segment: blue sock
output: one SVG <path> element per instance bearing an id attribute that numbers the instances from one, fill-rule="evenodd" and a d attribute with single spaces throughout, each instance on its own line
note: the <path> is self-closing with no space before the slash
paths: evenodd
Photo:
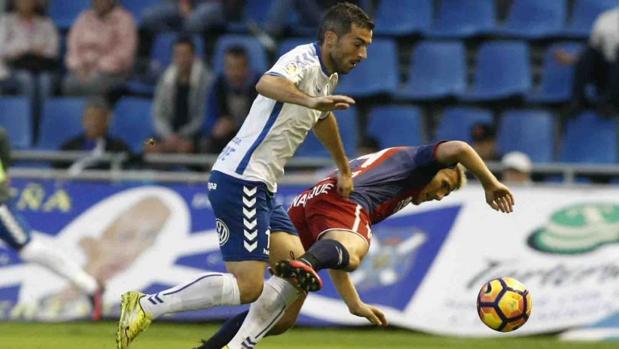
<path id="1" fill-rule="evenodd" d="M 349 263 L 349 254 L 345 247 L 338 241 L 331 239 L 321 239 L 310 247 L 308 251 L 298 259 L 308 264 L 316 271 L 324 269 L 344 269 Z"/>
<path id="2" fill-rule="evenodd" d="M 212 337 L 207 340 L 202 340 L 202 345 L 194 349 L 220 349 L 229 343 L 234 337 L 238 331 L 241 327 L 248 313 L 248 310 L 244 311 L 245 312 L 240 313 L 224 322 L 224 323 L 218 331 Z"/>

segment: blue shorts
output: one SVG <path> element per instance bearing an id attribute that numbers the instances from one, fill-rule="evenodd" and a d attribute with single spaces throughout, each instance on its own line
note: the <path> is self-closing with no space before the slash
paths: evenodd
<path id="1" fill-rule="evenodd" d="M 243 261 L 247 260 L 268 261 L 269 257 L 270 231 L 281 231 L 296 235 L 297 233 L 282 205 L 274 202 L 273 195 L 262 182 L 248 181 L 235 178 L 217 171 L 213 171 L 208 182 L 208 194 L 216 219 L 216 228 L 219 238 L 219 242 L 224 261 Z"/>
<path id="2" fill-rule="evenodd" d="M 14 249 L 19 250 L 29 243 L 31 239 L 31 228 L 16 210 L 14 203 L 11 200 L 10 202 L 0 203 L 0 239 Z"/>

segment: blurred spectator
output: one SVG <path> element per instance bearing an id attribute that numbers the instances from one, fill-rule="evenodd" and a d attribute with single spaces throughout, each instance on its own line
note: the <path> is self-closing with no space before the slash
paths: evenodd
<path id="1" fill-rule="evenodd" d="M 260 76 L 257 72 L 252 72 L 247 51 L 241 46 L 233 46 L 227 49 L 224 59 L 224 72 L 217 77 L 209 98 L 213 111 L 214 123 L 209 134 L 206 138 L 204 144 L 204 151 L 208 153 L 220 153 L 226 145 L 235 135 L 243 123 L 257 94 L 255 87 Z"/>
<path id="2" fill-rule="evenodd" d="M 496 130 L 494 126 L 490 124 L 481 122 L 473 125 L 471 129 L 472 146 L 484 161 L 497 161 L 501 159 L 497 151 L 496 144 Z"/>
<path id="3" fill-rule="evenodd" d="M 513 151 L 504 155 L 501 161 L 503 168 L 502 179 L 504 183 L 527 184 L 531 183 L 531 177 L 530 177 L 532 166 L 530 159 L 526 154 L 518 151 Z"/>
<path id="4" fill-rule="evenodd" d="M 572 88 L 572 98 L 568 110 L 568 114 L 575 115 L 584 108 L 588 106 L 586 90 L 588 84 L 592 83 L 597 90 L 598 98 L 596 105 L 598 112 L 602 115 L 608 115 L 616 113 L 619 102 L 619 58 L 617 54 L 619 47 L 619 9 L 611 9 L 600 14 L 594 23 L 591 35 L 587 46 L 580 55 L 574 55 L 559 49 L 555 54 L 555 59 L 560 63 L 566 65 L 575 64 L 574 77 Z"/>
<path id="5" fill-rule="evenodd" d="M 194 151 L 195 143 L 203 125 L 207 95 L 211 84 L 212 74 L 195 53 L 195 47 L 191 39 L 186 37 L 180 37 L 173 47 L 173 62 L 164 72 L 157 85 L 155 94 L 153 115 L 156 133 L 159 140 L 149 151 L 154 152 L 189 153 Z"/>
<path id="6" fill-rule="evenodd" d="M 111 120 L 111 110 L 105 101 L 99 98 L 93 98 L 85 108 L 82 121 L 84 132 L 73 138 L 67 141 L 61 146 L 61 150 L 68 151 L 87 151 L 90 153 L 85 157 L 78 160 L 72 164 L 62 163 L 56 163 L 54 167 L 61 168 L 69 167 L 69 171 L 73 173 L 78 173 L 85 169 L 109 169 L 109 164 L 102 163 L 100 159 L 103 153 L 107 152 L 126 153 L 130 155 L 131 151 L 128 145 L 120 139 L 112 137 L 108 134 L 108 127 Z"/>
<path id="7" fill-rule="evenodd" d="M 39 0 L 21 0 L 15 2 L 15 13 L 9 13 L 0 17 L 0 79 L 5 90 L 15 88 L 17 93 L 28 96 L 36 109 L 43 104 L 43 99 L 51 94 L 53 88 L 51 71 L 57 68 L 57 60 L 59 49 L 59 39 L 57 29 L 49 18 L 41 15 L 42 11 Z"/>
<path id="8" fill-rule="evenodd" d="M 159 31 L 176 30 L 194 32 L 202 32 L 214 26 L 220 25 L 224 25 L 228 22 L 240 22 L 245 4 L 245 0 L 163 0 L 161 4 L 153 6 L 145 10 L 143 14 L 143 27 L 150 31 Z"/>
<path id="9" fill-rule="evenodd" d="M 108 93 L 122 85 L 133 67 L 137 45 L 137 32 L 134 20 L 130 13 L 117 4 L 117 0 L 92 0 L 93 9 L 82 12 L 70 30 L 68 40 L 68 52 L 66 58 L 66 65 L 70 71 L 63 84 L 63 93 L 71 95 L 99 95 Z"/>

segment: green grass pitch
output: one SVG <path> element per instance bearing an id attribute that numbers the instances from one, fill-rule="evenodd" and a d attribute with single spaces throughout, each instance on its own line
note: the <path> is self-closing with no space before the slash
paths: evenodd
<path id="1" fill-rule="evenodd" d="M 487 339 L 472 339 L 450 338 L 421 334 L 403 330 L 385 329 L 294 329 L 281 336 L 267 338 L 257 347 L 263 349 L 349 349 L 353 348 L 420 349 L 443 349 L 447 348 L 468 349 L 552 349 L 618 349 L 619 343 L 615 342 L 586 343 L 574 342 L 561 342 L 552 337 L 503 338 Z M 83 322 L 51 324 L 0 322 L 0 348 L 5 349 L 115 349 L 115 322 L 87 323 Z M 197 344 L 198 339 L 212 334 L 217 328 L 218 324 L 186 324 L 159 322 L 154 324 L 132 344 L 131 349 L 188 349 Z"/>

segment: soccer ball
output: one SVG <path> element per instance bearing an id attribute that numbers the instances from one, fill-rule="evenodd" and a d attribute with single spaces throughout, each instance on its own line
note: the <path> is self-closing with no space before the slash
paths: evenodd
<path id="1" fill-rule="evenodd" d="M 510 277 L 503 277 L 491 280 L 482 286 L 477 298 L 477 310 L 481 321 L 489 327 L 497 331 L 504 332 L 511 332 L 521 327 L 528 319 L 531 313 L 532 307 L 532 301 L 530 293 L 522 283 Z"/>

